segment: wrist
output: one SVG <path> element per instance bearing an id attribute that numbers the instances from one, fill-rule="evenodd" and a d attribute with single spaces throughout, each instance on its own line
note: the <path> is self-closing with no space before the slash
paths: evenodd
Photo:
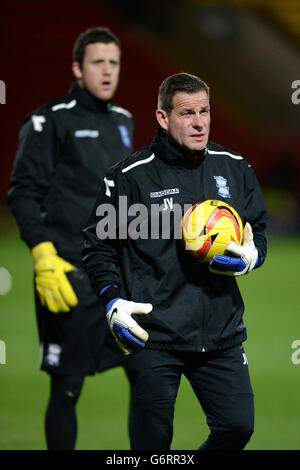
<path id="1" fill-rule="evenodd" d="M 35 262 L 36 263 L 47 256 L 51 256 L 51 255 L 55 256 L 57 253 L 55 247 L 51 241 L 46 241 L 40 243 L 36 245 L 32 248 L 32 255 Z"/>
<path id="2" fill-rule="evenodd" d="M 115 285 L 109 285 L 105 287 L 100 291 L 100 297 L 103 302 L 106 307 L 110 301 L 111 303 L 111 301 L 121 297 L 119 286 Z"/>

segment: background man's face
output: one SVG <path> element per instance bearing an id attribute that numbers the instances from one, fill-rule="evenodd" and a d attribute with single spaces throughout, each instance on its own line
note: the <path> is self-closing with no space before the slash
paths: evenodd
<path id="1" fill-rule="evenodd" d="M 83 88 L 87 89 L 92 95 L 99 99 L 107 101 L 113 97 L 118 85 L 120 69 L 120 48 L 113 42 L 107 44 L 98 42 L 96 43 L 88 44 L 85 49 L 84 59 L 81 68 L 77 61 L 73 63 L 73 72 L 78 81 L 79 85 Z"/>

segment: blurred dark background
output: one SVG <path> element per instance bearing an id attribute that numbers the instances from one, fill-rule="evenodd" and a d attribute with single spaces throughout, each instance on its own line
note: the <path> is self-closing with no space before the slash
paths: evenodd
<path id="1" fill-rule="evenodd" d="M 297 0 L 242 0 L 238 1 L 212 0 L 125 0 L 45 1 L 29 0 L 25 2 L 2 0 L 0 10 L 0 79 L 6 84 L 6 104 L 0 106 L 1 159 L 0 182 L 0 206 L 4 211 L 11 169 L 17 146 L 19 126 L 25 115 L 48 100 L 66 93 L 73 79 L 71 71 L 72 48 L 75 40 L 82 31 L 92 26 L 108 26 L 122 41 L 122 65 L 120 86 L 114 102 L 132 111 L 136 122 L 136 149 L 150 142 L 156 128 L 155 112 L 158 87 L 165 76 L 181 71 L 197 74 L 209 84 L 211 90 L 212 112 L 211 140 L 240 152 L 254 168 L 262 185 L 270 215 L 270 231 L 274 233 L 300 233 L 300 104 L 293 103 L 293 83 L 300 78 L 300 6 Z M 1 224 L 7 219 L 2 217 Z"/>

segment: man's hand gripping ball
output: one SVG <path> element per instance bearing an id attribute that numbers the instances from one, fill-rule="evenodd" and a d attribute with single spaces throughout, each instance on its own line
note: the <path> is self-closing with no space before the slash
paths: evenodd
<path id="1" fill-rule="evenodd" d="M 244 228 L 244 237 L 242 245 L 239 245 L 234 242 L 229 243 L 226 248 L 226 253 L 234 256 L 215 255 L 209 264 L 209 270 L 214 273 L 232 276 L 240 276 L 248 273 L 255 268 L 258 258 L 258 252 L 253 241 L 253 234 L 251 226 L 247 221 Z"/>

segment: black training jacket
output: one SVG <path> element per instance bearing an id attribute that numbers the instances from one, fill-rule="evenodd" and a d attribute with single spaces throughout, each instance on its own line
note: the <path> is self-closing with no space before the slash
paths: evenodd
<path id="1" fill-rule="evenodd" d="M 122 297 L 138 302 L 151 302 L 154 310 L 148 315 L 136 315 L 135 320 L 149 332 L 149 339 L 146 343 L 147 348 L 189 351 L 211 351 L 238 344 L 246 339 L 246 329 L 242 319 L 244 307 L 235 277 L 209 273 L 207 265 L 198 262 L 183 249 L 182 241 L 177 239 L 179 219 L 171 216 L 176 203 L 182 207 L 209 199 L 222 200 L 234 207 L 240 215 L 244 224 L 248 221 L 253 228 L 254 240 L 259 252 L 259 266 L 263 263 L 266 253 L 266 224 L 267 214 L 261 190 L 252 168 L 239 154 L 214 143 L 209 142 L 206 149 L 193 158 L 186 157 L 166 139 L 163 132 L 159 129 L 151 145 L 143 148 L 132 156 L 111 168 L 99 193 L 97 201 L 84 232 L 83 264 L 98 295 L 103 288 L 109 285 L 118 285 Z M 157 217 L 151 220 L 151 204 L 159 205 L 160 217 L 169 211 L 170 221 L 170 239 L 165 232 L 166 227 L 162 224 L 157 238 Z M 100 296 L 106 301 L 116 297 L 117 289 L 109 288 Z M 146 239 L 146 231 L 153 227 L 154 237 Z M 131 206 L 136 203 L 142 203 L 149 211 L 143 209 L 138 213 L 139 206 Z M 113 239 L 115 222 L 117 226 L 117 238 Z M 106 232 L 110 234 L 111 239 L 104 239 Z M 126 226 L 131 237 L 126 238 Z M 143 235 L 138 239 L 138 232 Z M 127 213 L 125 201 L 129 209 Z"/>
<path id="2" fill-rule="evenodd" d="M 104 102 L 95 98 L 74 82 L 68 95 L 60 97 L 44 105 L 26 117 L 21 126 L 18 148 L 11 177 L 11 182 L 8 194 L 8 205 L 15 216 L 23 238 L 30 248 L 43 241 L 53 241 L 59 255 L 75 263 L 81 263 L 82 237 L 81 231 L 85 224 L 99 189 L 99 185 L 109 168 L 123 158 L 129 156 L 132 151 L 134 124 L 130 113 L 122 108 L 115 106 L 113 102 Z"/>

